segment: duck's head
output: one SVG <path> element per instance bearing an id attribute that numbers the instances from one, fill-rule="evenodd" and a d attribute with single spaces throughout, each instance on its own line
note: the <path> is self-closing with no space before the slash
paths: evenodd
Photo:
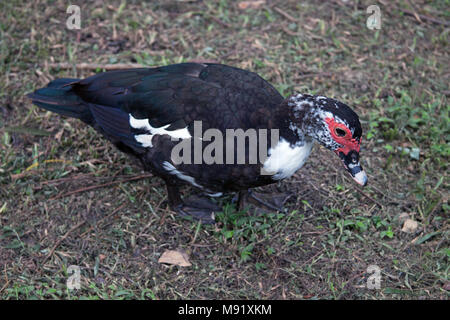
<path id="1" fill-rule="evenodd" d="M 359 162 L 359 156 L 362 132 L 361 125 L 358 116 L 350 107 L 343 103 L 333 99 L 321 96 L 316 96 L 304 94 L 294 94 L 287 99 L 291 115 L 290 129 L 301 138 L 304 136 L 309 137 L 314 139 L 327 148 L 335 152 L 341 159 L 346 169 L 357 183 L 363 186 L 367 185 L 367 177 Z"/>

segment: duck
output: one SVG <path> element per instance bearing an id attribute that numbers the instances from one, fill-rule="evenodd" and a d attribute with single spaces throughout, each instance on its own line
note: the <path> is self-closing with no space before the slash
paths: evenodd
<path id="1" fill-rule="evenodd" d="M 256 192 L 254 188 L 276 183 L 289 178 L 303 166 L 310 155 L 313 145 L 317 143 L 334 152 L 341 160 L 344 168 L 357 183 L 363 186 L 367 185 L 367 176 L 360 163 L 359 155 L 362 138 L 362 130 L 358 115 L 345 103 L 324 96 L 300 93 L 295 93 L 285 98 L 268 82 L 256 73 L 224 64 L 188 62 L 157 67 L 126 69 L 103 72 L 83 79 L 61 78 L 51 81 L 47 86 L 26 95 L 36 106 L 67 117 L 77 118 L 92 127 L 121 151 L 139 160 L 145 170 L 165 181 L 169 208 L 182 216 L 188 216 L 203 223 L 215 223 L 215 216 L 221 209 L 212 198 L 231 193 L 238 194 L 238 208 L 243 209 L 251 202 L 271 210 L 281 210 L 284 203 L 290 195 L 267 195 Z M 201 194 L 182 199 L 179 189 L 186 184 L 198 189 Z"/>

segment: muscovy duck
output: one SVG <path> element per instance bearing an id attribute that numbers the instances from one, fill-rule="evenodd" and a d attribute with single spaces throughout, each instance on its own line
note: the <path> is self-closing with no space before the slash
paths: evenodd
<path id="1" fill-rule="evenodd" d="M 250 188 L 271 184 L 291 176 L 305 164 L 315 140 L 336 153 L 354 180 L 364 186 L 367 182 L 367 177 L 359 162 L 359 155 L 362 131 L 358 116 L 352 109 L 342 102 L 326 97 L 298 93 L 284 99 L 275 88 L 255 73 L 226 65 L 209 63 L 182 63 L 162 67 L 130 69 L 105 72 L 83 79 L 61 78 L 50 82 L 48 86 L 27 95 L 38 106 L 65 116 L 77 118 L 96 129 L 122 151 L 139 158 L 145 169 L 164 179 L 167 187 L 168 201 L 171 208 L 182 215 L 188 215 L 207 223 L 214 223 L 214 212 L 221 210 L 212 201 L 199 197 L 181 200 L 179 189 L 180 183 L 187 183 L 212 196 L 218 196 L 225 192 L 239 192 L 239 208 L 243 207 L 249 199 L 271 209 L 279 209 L 285 198 L 265 199 L 263 195 L 251 192 Z M 238 139 L 237 134 L 229 140 L 227 134 L 230 129 L 244 133 L 243 156 L 233 153 L 239 148 L 233 143 Z M 213 149 L 207 141 L 217 140 L 219 136 L 201 134 L 211 128 L 227 137 L 226 143 L 217 145 Z M 184 161 L 174 158 L 174 150 L 184 142 L 194 143 L 184 144 L 180 156 Z M 250 152 L 255 143 L 260 147 L 255 161 Z M 251 141 L 249 130 L 259 131 L 256 140 Z M 213 160 L 197 161 L 208 153 Z M 196 125 L 201 127 L 200 135 L 195 132 Z M 220 161 L 224 154 L 228 161 Z"/>

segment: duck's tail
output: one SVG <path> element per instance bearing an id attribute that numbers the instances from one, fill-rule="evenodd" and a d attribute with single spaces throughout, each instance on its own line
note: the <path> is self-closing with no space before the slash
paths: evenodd
<path id="1" fill-rule="evenodd" d="M 77 83 L 80 79 L 68 78 L 61 78 L 50 82 L 45 88 L 39 89 L 34 92 L 27 95 L 32 101 L 36 105 L 47 110 L 66 116 L 80 119 L 88 123 L 92 122 L 92 115 L 87 104 L 74 92 L 72 85 Z"/>

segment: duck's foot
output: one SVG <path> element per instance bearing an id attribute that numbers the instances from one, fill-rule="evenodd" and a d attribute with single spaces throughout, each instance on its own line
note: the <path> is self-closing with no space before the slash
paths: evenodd
<path id="1" fill-rule="evenodd" d="M 166 182 L 169 204 L 172 210 L 176 212 L 181 216 L 185 217 L 189 216 L 196 220 L 200 221 L 204 224 L 214 224 L 215 220 L 214 215 L 222 210 L 222 208 L 206 198 L 196 196 L 192 196 L 187 199 L 183 200 L 181 199 L 178 187 L 172 184 Z"/>
<path id="2" fill-rule="evenodd" d="M 265 213 L 277 211 L 279 212 L 283 212 L 283 207 L 285 203 L 293 194 L 285 193 L 264 193 L 258 192 L 251 190 L 247 190 L 239 192 L 239 205 L 238 203 L 239 210 L 243 210 L 247 208 L 252 205 L 257 207 L 256 213 Z"/>
<path id="3" fill-rule="evenodd" d="M 187 199 L 183 201 L 183 203 L 173 208 L 177 212 L 183 217 L 189 216 L 196 220 L 200 221 L 204 224 L 215 224 L 215 213 L 222 211 L 222 208 L 217 205 L 208 199 L 196 196 L 192 196 Z"/>

